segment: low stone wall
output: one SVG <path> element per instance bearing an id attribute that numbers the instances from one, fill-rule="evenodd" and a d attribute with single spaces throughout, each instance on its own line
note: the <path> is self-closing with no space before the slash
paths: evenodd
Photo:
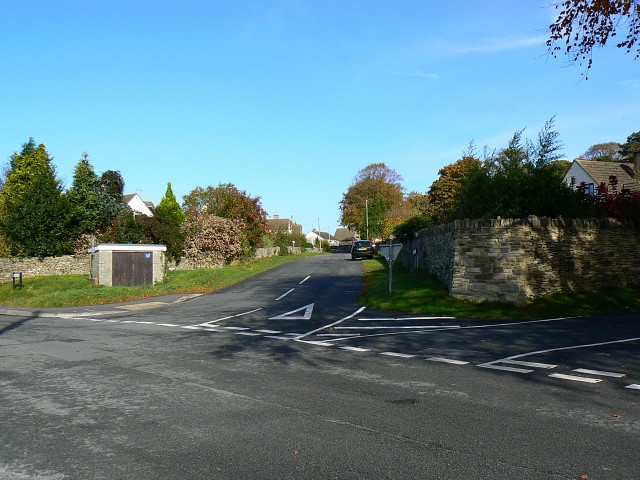
<path id="1" fill-rule="evenodd" d="M 521 303 L 550 293 L 594 290 L 607 286 L 626 286 L 640 283 L 640 235 L 631 222 L 624 223 L 611 219 L 576 220 L 540 218 L 533 216 L 524 219 L 462 220 L 423 230 L 404 246 L 398 260 L 410 269 L 424 269 L 444 282 L 453 296 L 476 301 L 487 300 Z"/>
<path id="2" fill-rule="evenodd" d="M 39 276 L 45 276 L 65 274 L 77 274 L 90 276 L 91 256 L 87 255 L 81 255 L 54 257 L 47 257 L 41 260 L 36 258 L 12 258 L 0 257 L 0 282 L 12 282 L 12 272 L 23 272 L 23 278 Z M 220 260 L 203 258 L 196 260 L 183 258 L 177 266 L 174 262 L 169 262 L 167 266 L 168 270 L 187 270 L 201 268 L 218 268 L 223 266 L 224 262 Z M 278 255 L 280 247 L 270 247 L 256 249 L 256 258 L 263 258 Z M 289 247 L 289 254 L 300 254 L 302 249 Z"/>
<path id="3" fill-rule="evenodd" d="M 45 276 L 49 275 L 70 274 L 90 275 L 90 254 L 85 255 L 80 255 L 56 257 L 47 257 L 41 260 L 36 258 L 0 258 L 0 282 L 5 282 L 12 281 L 12 272 L 22 272 L 24 277 Z"/>

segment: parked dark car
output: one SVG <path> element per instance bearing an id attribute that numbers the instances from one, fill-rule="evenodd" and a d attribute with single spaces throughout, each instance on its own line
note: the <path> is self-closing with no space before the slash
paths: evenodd
<path id="1" fill-rule="evenodd" d="M 351 250 L 351 257 L 353 261 L 357 258 L 374 258 L 375 254 L 374 247 L 370 240 L 358 240 L 353 243 Z"/>

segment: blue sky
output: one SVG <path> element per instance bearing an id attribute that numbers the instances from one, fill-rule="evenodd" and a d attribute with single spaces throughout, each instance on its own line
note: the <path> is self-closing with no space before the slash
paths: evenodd
<path id="1" fill-rule="evenodd" d="M 612 47 L 596 50 L 588 82 L 582 79 L 583 67 L 547 57 L 546 34 L 555 12 L 546 0 L 373 1 L 293 0 L 275 1 L 153 0 L 0 0 L 0 116 L 0 160 L 5 160 L 31 137 L 47 146 L 62 181 L 70 187 L 74 167 L 85 150 L 98 173 L 111 169 L 122 172 L 127 190 L 158 204 L 169 180 L 178 199 L 196 187 L 230 182 L 253 196 L 260 196 L 267 214 L 292 218 L 307 231 L 314 227 L 332 231 L 339 225 L 339 202 L 358 171 L 370 163 L 383 162 L 403 176 L 406 191 L 426 192 L 442 167 L 457 160 L 470 141 L 494 149 L 503 148 L 514 131 L 526 127 L 524 136 L 534 139 L 543 124 L 554 115 L 566 158 L 573 159 L 595 143 L 624 140 L 640 128 L 640 61 Z"/>

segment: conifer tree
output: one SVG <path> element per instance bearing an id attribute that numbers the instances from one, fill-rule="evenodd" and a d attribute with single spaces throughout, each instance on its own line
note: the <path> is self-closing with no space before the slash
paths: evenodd
<path id="1" fill-rule="evenodd" d="M 73 233 L 70 228 L 70 212 L 68 200 L 63 194 L 61 183 L 56 177 L 52 160 L 43 143 L 37 146 L 31 137 L 19 153 L 12 155 L 10 164 L 11 168 L 7 176 L 6 182 L 0 195 L 2 207 L 2 214 L 0 218 L 0 226 L 9 243 L 11 254 L 21 256 L 36 256 L 41 258 L 69 253 L 73 245 Z"/>

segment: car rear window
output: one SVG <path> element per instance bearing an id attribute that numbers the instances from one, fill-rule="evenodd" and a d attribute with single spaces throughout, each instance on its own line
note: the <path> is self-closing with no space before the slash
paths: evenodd
<path id="1" fill-rule="evenodd" d="M 356 247 L 366 247 L 370 246 L 370 241 L 356 241 L 355 244 Z"/>

